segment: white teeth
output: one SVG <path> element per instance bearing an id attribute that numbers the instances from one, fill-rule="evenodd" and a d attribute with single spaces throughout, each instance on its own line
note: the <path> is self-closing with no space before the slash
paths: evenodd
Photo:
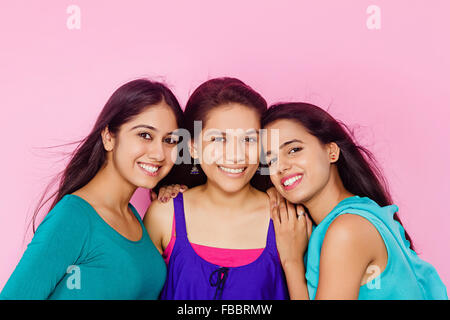
<path id="1" fill-rule="evenodd" d="M 283 183 L 284 185 L 285 186 L 289 186 L 291 185 L 296 181 L 298 180 L 303 176 L 299 175 L 297 176 L 296 176 L 287 180 Z"/>
<path id="2" fill-rule="evenodd" d="M 233 173 L 239 173 L 243 172 L 245 168 L 235 169 L 228 168 L 220 166 L 219 167 L 220 169 L 226 172 Z"/>
<path id="3" fill-rule="evenodd" d="M 160 168 L 158 167 L 156 167 L 143 164 L 139 164 L 139 166 L 149 172 L 154 173 Z"/>

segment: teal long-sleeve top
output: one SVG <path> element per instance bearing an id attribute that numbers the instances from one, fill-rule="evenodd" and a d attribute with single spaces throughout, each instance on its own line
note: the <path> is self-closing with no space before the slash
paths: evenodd
<path id="1" fill-rule="evenodd" d="M 64 196 L 47 215 L 39 226 L 33 238 L 0 295 L 0 299 L 61 299 L 65 300 L 80 299 L 94 300 L 99 299 L 123 299 L 127 300 L 150 299 L 157 299 L 164 284 L 166 276 L 166 265 L 151 240 L 136 209 L 129 203 L 129 206 L 142 226 L 142 238 L 137 241 L 132 241 L 122 236 L 104 221 L 90 204 L 80 197 L 70 194 Z"/>

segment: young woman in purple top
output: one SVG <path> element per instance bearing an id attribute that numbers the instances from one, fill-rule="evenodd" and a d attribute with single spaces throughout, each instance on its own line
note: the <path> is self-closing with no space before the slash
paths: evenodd
<path id="1" fill-rule="evenodd" d="M 269 179 L 256 174 L 259 164 L 259 139 L 260 119 L 267 106 L 266 101 L 255 91 L 238 79 L 230 78 L 219 78 L 207 81 L 198 87 L 188 100 L 184 114 L 186 123 L 185 127 L 189 132 L 192 138 L 188 145 L 190 154 L 199 164 L 177 167 L 185 173 L 177 176 L 172 181 L 186 184 L 189 189 L 171 201 L 165 202 L 153 201 L 146 214 L 144 222 L 157 249 L 163 254 L 172 237 L 172 227 L 175 221 L 175 240 L 168 264 L 167 280 L 160 299 L 289 299 L 288 292 L 282 268 L 277 251 L 268 195 L 260 190 L 266 190 L 259 180 Z M 253 249 L 261 249 L 261 253 L 246 264 L 237 266 L 228 266 L 205 259 L 194 250 L 194 245 L 213 248 L 242 250 Z M 198 132 L 194 132 L 194 121 L 201 121 L 202 129 Z M 194 179 L 185 180 L 186 176 Z"/>

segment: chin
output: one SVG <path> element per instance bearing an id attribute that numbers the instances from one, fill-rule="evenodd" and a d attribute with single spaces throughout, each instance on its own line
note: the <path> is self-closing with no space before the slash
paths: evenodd
<path id="1" fill-rule="evenodd" d="M 160 177 L 164 177 L 166 175 L 157 175 L 159 176 L 151 177 L 147 177 L 131 180 L 130 182 L 134 184 L 136 187 L 148 189 L 152 189 L 163 179 Z"/>
<path id="2" fill-rule="evenodd" d="M 277 190 L 285 199 L 294 204 L 300 204 L 306 202 L 308 198 L 309 197 L 305 195 L 305 193 L 300 190 L 285 191 L 283 187 L 279 186 L 278 188 L 277 186 Z"/>

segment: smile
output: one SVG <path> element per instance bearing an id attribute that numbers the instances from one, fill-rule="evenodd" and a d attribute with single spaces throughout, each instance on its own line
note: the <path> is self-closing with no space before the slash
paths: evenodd
<path id="1" fill-rule="evenodd" d="M 222 166 L 218 166 L 220 170 L 227 174 L 227 175 L 232 176 L 239 176 L 243 175 L 243 173 L 246 169 L 246 167 L 236 168 L 230 168 Z"/>
<path id="2" fill-rule="evenodd" d="M 148 175 L 155 176 L 160 168 L 161 168 L 160 166 L 156 166 L 142 163 L 138 163 L 138 166 L 144 170 Z"/>
<path id="3" fill-rule="evenodd" d="M 300 183 L 301 179 L 302 179 L 303 175 L 299 174 L 295 174 L 295 175 L 290 176 L 282 179 L 281 182 L 285 190 L 289 190 L 293 188 Z"/>

